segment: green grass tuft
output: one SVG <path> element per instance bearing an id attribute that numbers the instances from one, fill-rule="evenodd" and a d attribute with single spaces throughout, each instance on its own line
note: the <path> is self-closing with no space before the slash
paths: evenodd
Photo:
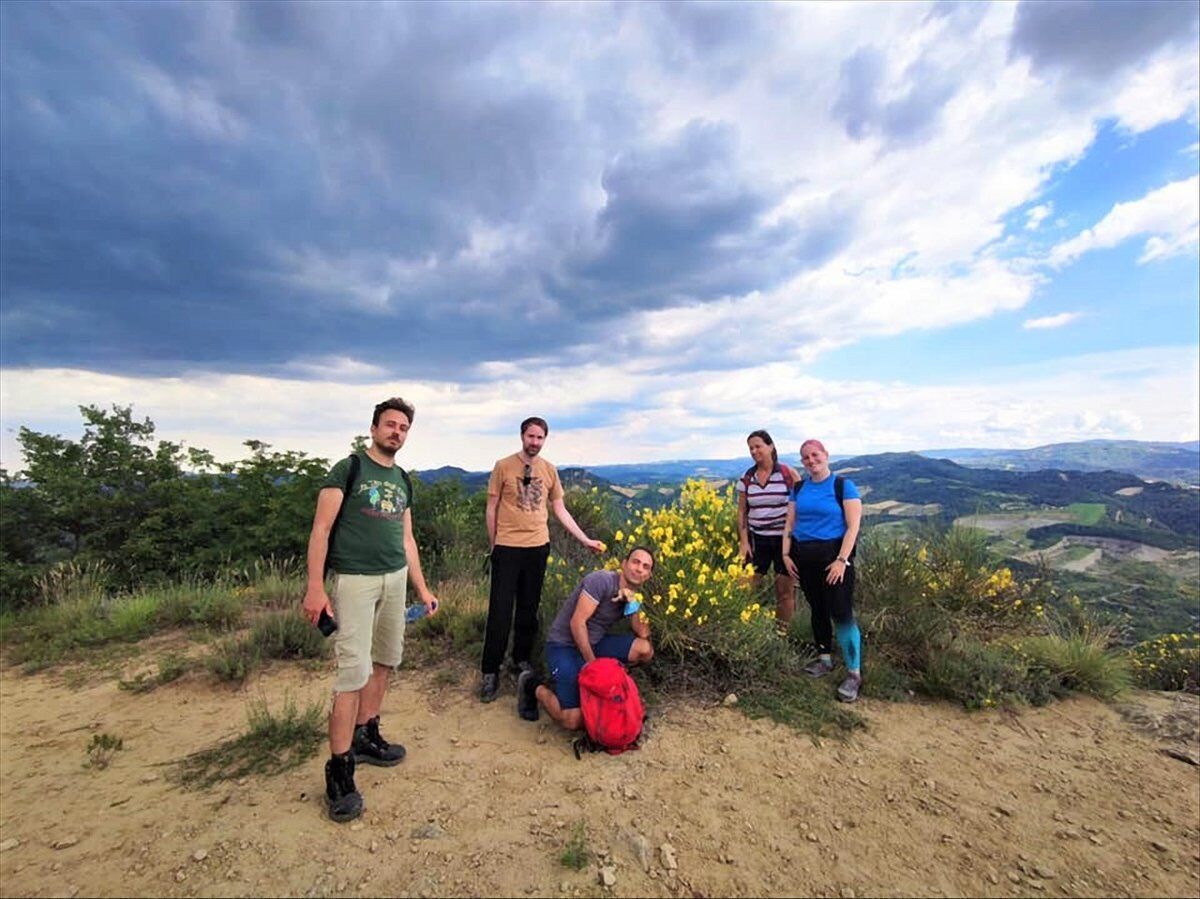
<path id="1" fill-rule="evenodd" d="M 1113 699 L 1128 691 L 1133 681 L 1128 657 L 1109 648 L 1107 640 L 1094 634 L 1074 633 L 1065 636 L 1054 634 L 1031 637 L 1020 642 L 1017 649 L 1027 660 L 1032 668 L 1044 670 L 1059 681 L 1064 689 L 1093 695 L 1103 699 Z"/>
<path id="2" fill-rule="evenodd" d="M 282 660 L 325 659 L 329 652 L 329 642 L 304 618 L 295 610 L 286 612 L 273 612 L 262 617 L 245 636 L 227 638 L 217 643 L 207 662 L 207 667 L 219 680 L 241 683 L 266 660 L 276 659 Z"/>
<path id="3" fill-rule="evenodd" d="M 581 820 L 576 822 L 572 829 L 572 832 L 559 858 L 560 862 L 563 866 L 575 871 L 580 871 L 588 865 L 593 855 L 587 845 L 587 835 L 585 822 Z"/>
<path id="4" fill-rule="evenodd" d="M 289 694 L 278 712 L 272 712 L 265 699 L 251 700 L 247 710 L 247 728 L 243 733 L 208 749 L 191 754 L 176 764 L 174 777 L 180 784 L 191 787 L 209 787 L 219 782 L 254 775 L 273 776 L 299 766 L 315 755 L 326 736 L 324 704 L 319 701 L 312 702 L 300 708 Z"/>
<path id="5" fill-rule="evenodd" d="M 103 769 L 108 767 L 117 752 L 123 749 L 123 740 L 106 732 L 99 734 L 93 734 L 92 739 L 86 749 L 87 758 L 84 763 L 84 767 L 95 769 Z"/>
<path id="6" fill-rule="evenodd" d="M 136 693 L 149 693 L 158 687 L 175 681 L 182 677 L 192 665 L 191 659 L 179 653 L 172 652 L 165 655 L 159 660 L 157 672 L 153 675 L 141 673 L 128 680 L 123 679 L 118 681 L 119 689 Z"/>
<path id="7" fill-rule="evenodd" d="M 222 584 L 185 583 L 164 586 L 148 592 L 159 604 L 159 624 L 164 627 L 178 627 L 199 626 L 220 630 L 230 630 L 242 622 L 246 605 L 241 596 L 231 588 Z"/>
<path id="8" fill-rule="evenodd" d="M 764 717 L 810 734 L 814 740 L 829 736 L 844 736 L 856 729 L 865 727 L 865 721 L 846 705 L 835 700 L 831 677 L 817 681 L 805 674 L 792 674 L 778 677 L 771 685 L 756 686 L 739 694 L 739 706 L 746 715 L 752 718 Z"/>

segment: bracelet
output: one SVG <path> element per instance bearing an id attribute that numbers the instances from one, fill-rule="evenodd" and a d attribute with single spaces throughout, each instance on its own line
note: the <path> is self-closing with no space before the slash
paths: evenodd
<path id="1" fill-rule="evenodd" d="M 839 561 L 848 566 L 850 565 L 849 559 L 840 555 L 836 557 L 836 561 Z"/>

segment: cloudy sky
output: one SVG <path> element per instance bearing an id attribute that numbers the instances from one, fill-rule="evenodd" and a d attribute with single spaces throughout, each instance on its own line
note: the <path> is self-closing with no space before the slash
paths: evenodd
<path id="1" fill-rule="evenodd" d="M 747 431 L 766 426 L 790 455 L 805 436 L 821 436 L 834 453 L 964 446 L 1015 447 L 1101 437 L 1191 441 L 1200 434 L 1200 276 L 1198 272 L 1198 10 L 1196 2 L 848 3 L 34 3 L 9 0 L 0 6 L 0 464 L 19 469 L 18 427 L 79 435 L 78 404 L 124 404 L 157 422 L 160 435 L 237 459 L 248 437 L 330 458 L 343 453 L 379 399 L 400 393 L 418 406 L 405 464 L 481 468 L 517 447 L 517 422 L 532 413 L 551 420 L 547 457 L 561 464 L 741 455 Z"/>

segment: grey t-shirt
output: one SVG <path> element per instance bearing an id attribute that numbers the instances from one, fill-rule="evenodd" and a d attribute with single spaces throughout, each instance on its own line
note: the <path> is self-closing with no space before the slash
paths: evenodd
<path id="1" fill-rule="evenodd" d="M 586 575 L 561 607 L 547 633 L 547 643 L 574 646 L 575 642 L 571 633 L 570 624 L 583 591 L 598 602 L 596 610 L 587 622 L 588 640 L 593 646 L 601 640 L 611 628 L 625 616 L 627 603 L 618 597 L 620 586 L 620 571 L 597 571 Z"/>

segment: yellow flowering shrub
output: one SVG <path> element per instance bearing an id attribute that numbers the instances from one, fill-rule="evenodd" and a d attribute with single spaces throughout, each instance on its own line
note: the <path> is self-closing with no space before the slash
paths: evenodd
<path id="1" fill-rule="evenodd" d="M 546 593 L 555 600 L 544 604 L 556 608 L 587 572 L 603 567 L 614 571 L 632 548 L 645 545 L 655 554 L 654 574 L 641 590 L 642 608 L 651 625 L 652 638 L 659 654 L 686 664 L 697 662 L 710 672 L 738 673 L 741 678 L 778 663 L 771 659 L 786 646 L 775 634 L 773 609 L 764 606 L 753 568 L 742 561 L 737 555 L 736 504 L 731 488 L 720 492 L 701 480 L 688 480 L 677 502 L 662 509 L 644 509 L 613 532 L 606 555 L 583 562 L 553 553 L 548 565 Z"/>
<path id="2" fill-rule="evenodd" d="M 761 605 L 752 567 L 744 563 L 737 555 L 736 505 L 731 488 L 720 493 L 704 481 L 688 480 L 676 504 L 657 510 L 647 509 L 614 534 L 614 549 L 621 558 L 634 546 L 647 546 L 656 554 L 654 575 L 644 588 L 644 607 L 660 650 L 679 657 L 694 652 L 722 657 L 743 655 L 747 648 L 744 640 L 730 639 L 730 629 L 759 637 L 772 635 L 774 612 Z"/>
<path id="3" fill-rule="evenodd" d="M 1130 662 L 1136 682 L 1147 689 L 1166 690 L 1184 690 L 1195 693 L 1200 692 L 1200 633 L 1170 633 L 1136 644 L 1130 651 Z"/>
<path id="4" fill-rule="evenodd" d="M 1047 585 L 1037 578 L 1017 579 L 1009 567 L 997 564 L 987 556 L 983 541 L 976 536 L 953 527 L 948 532 L 923 539 L 868 539 L 861 558 L 858 584 L 859 604 L 864 608 L 896 610 L 899 605 L 936 613 L 971 631 L 999 632 L 1011 629 L 1038 629 L 1045 621 L 1050 592 Z"/>

